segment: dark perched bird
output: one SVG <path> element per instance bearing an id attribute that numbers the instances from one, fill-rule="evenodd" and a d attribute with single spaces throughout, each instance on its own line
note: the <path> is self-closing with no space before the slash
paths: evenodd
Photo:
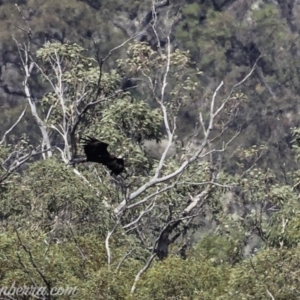
<path id="1" fill-rule="evenodd" d="M 111 175 L 118 175 L 125 171 L 124 164 L 124 160 L 115 156 L 115 155 L 109 153 L 107 149 L 109 145 L 96 139 L 92 137 L 82 138 L 83 142 L 84 140 L 83 146 L 86 157 L 85 159 L 74 159 L 71 163 L 92 162 L 100 163 L 104 165 L 111 171 Z"/>
<path id="2" fill-rule="evenodd" d="M 181 235 L 181 232 L 178 233 L 170 239 L 170 236 L 175 229 L 177 228 L 181 221 L 182 220 L 178 220 L 172 223 L 173 224 L 170 223 L 165 227 L 156 241 L 156 246 L 154 250 L 154 253 L 156 253 L 159 259 L 159 260 L 163 260 L 168 257 L 168 253 L 169 253 L 168 249 L 170 244 L 174 243 L 177 238 Z"/>
<path id="3" fill-rule="evenodd" d="M 159 260 L 163 260 L 168 257 L 168 249 L 170 241 L 169 240 L 169 236 L 170 232 L 168 230 L 164 230 L 161 234 L 158 240 L 157 246 L 155 250 L 154 251 L 157 255 L 159 259 Z"/>

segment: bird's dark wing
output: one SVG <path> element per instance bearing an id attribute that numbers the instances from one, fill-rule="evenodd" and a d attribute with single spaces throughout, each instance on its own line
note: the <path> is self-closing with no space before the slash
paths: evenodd
<path id="1" fill-rule="evenodd" d="M 118 158 L 113 155 L 110 155 L 107 149 L 109 145 L 96 139 L 92 137 L 86 136 L 88 137 L 81 139 L 85 142 L 83 144 L 85 155 L 86 153 L 86 161 L 95 162 L 100 163 L 104 165 L 110 170 L 112 175 L 118 175 L 124 171 L 124 161 L 122 158 Z"/>
<path id="2" fill-rule="evenodd" d="M 103 163 L 111 172 L 112 175 L 118 175 L 124 171 L 124 160 L 121 158 L 110 158 L 103 162 Z"/>
<path id="3" fill-rule="evenodd" d="M 108 144 L 100 141 L 92 137 L 89 137 L 81 139 L 85 142 L 83 144 L 85 155 L 86 153 L 87 161 L 90 161 L 102 163 L 102 161 L 105 157 L 109 157 L 109 154 L 107 150 L 108 146 Z"/>

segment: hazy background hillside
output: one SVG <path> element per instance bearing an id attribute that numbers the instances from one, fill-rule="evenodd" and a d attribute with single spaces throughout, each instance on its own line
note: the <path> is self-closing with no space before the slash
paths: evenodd
<path id="1" fill-rule="evenodd" d="M 191 104 L 180 113 L 184 125 L 181 130 L 182 138 L 190 134 L 196 122 L 197 112 L 194 108 L 201 105 L 220 81 L 224 80 L 228 89 L 244 75 L 246 69 L 254 63 L 259 54 L 264 54 L 254 74 L 243 89 L 248 98 L 231 127 L 233 131 L 239 129 L 243 132 L 236 140 L 233 149 L 238 146 L 249 147 L 253 145 L 268 144 L 269 150 L 260 161 L 265 167 L 277 165 L 278 161 L 284 160 L 288 168 L 294 167 L 290 162 L 290 127 L 298 126 L 299 94 L 299 6 L 297 1 L 206 1 L 172 1 L 159 9 L 158 21 L 163 24 L 182 7 L 172 38 L 172 46 L 190 50 L 194 64 L 204 73 L 198 79 L 200 84 L 195 99 L 196 104 Z M 32 28 L 34 47 L 38 48 L 48 41 L 69 41 L 79 43 L 91 54 L 95 54 L 94 39 L 100 43 L 100 56 L 105 56 L 110 49 L 146 27 L 151 18 L 151 1 L 89 1 L 18 1 Z M 22 76 L 20 72 L 18 52 L 13 37 L 20 41 L 25 37 L 20 27 L 26 26 L 12 1 L 1 1 L 0 10 L 0 23 L 1 27 L 0 46 L 0 91 L 1 119 L 0 134 L 11 124 L 24 105 L 22 86 Z M 155 49 L 156 39 L 151 29 L 146 29 L 138 39 L 148 41 Z M 37 79 L 33 84 L 35 96 L 38 100 L 48 87 Z M 115 61 L 126 50 L 122 49 L 112 56 L 107 67 L 115 65 Z M 25 119 L 24 124 L 34 139 L 35 125 Z M 159 33 L 162 46 L 166 41 L 166 35 L 163 31 Z M 152 102 L 149 96 L 140 94 L 141 99 Z M 230 164 L 229 168 L 234 172 L 234 166 Z"/>

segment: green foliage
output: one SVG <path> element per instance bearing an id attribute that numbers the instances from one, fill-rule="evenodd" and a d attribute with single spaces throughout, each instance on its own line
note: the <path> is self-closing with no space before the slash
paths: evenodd
<path id="1" fill-rule="evenodd" d="M 298 245 L 300 236 L 299 235 L 299 216 L 300 210 L 299 201 L 297 193 L 289 186 L 275 186 L 271 191 L 270 197 L 271 196 L 274 204 L 281 208 L 279 211 L 274 213 L 271 217 L 269 221 L 268 228 L 268 239 L 270 242 L 270 244 L 276 247 L 290 247 Z"/>
<path id="2" fill-rule="evenodd" d="M 42 100 L 42 108 L 47 116 L 47 122 L 54 125 L 63 123 L 64 116 L 66 117 L 70 126 L 75 123 L 77 111 L 81 111 L 91 102 L 91 98 L 98 89 L 102 89 L 99 96 L 106 97 L 112 97 L 120 83 L 120 77 L 114 69 L 108 73 L 100 71 L 99 66 L 96 66 L 94 60 L 84 55 L 84 49 L 76 44 L 69 44 L 51 43 L 47 42 L 42 48 L 37 51 L 37 56 L 45 66 L 45 70 L 39 69 L 43 79 L 49 82 L 53 89 L 53 92 L 47 93 Z M 79 95 L 77 91 L 82 91 L 83 95 Z M 101 85 L 99 88 L 99 79 Z"/>
<path id="3" fill-rule="evenodd" d="M 226 296 L 221 297 L 220 299 L 269 299 L 271 294 L 274 299 L 296 299 L 300 296 L 297 290 L 298 278 L 294 270 L 298 268 L 299 252 L 299 248 L 297 247 L 292 250 L 278 249 L 269 249 L 261 251 L 257 256 L 250 260 L 246 261 L 232 270 L 226 291 Z"/>
<path id="4" fill-rule="evenodd" d="M 219 266 L 223 266 L 232 264 L 237 261 L 237 256 L 239 255 L 238 250 L 238 246 L 232 238 L 228 236 L 223 235 L 219 235 L 206 235 L 202 237 L 191 252 L 191 255 L 196 257 L 201 256 L 203 257 L 203 260 L 206 260 L 213 264 L 215 267 Z"/>
<path id="5" fill-rule="evenodd" d="M 44 119 L 53 145 L 64 151 L 65 142 L 57 132 L 65 130 L 68 142 L 71 128 L 77 121 L 78 111 L 82 112 L 92 99 L 96 104 L 85 114 L 76 130 L 76 143 L 81 136 L 92 135 L 110 144 L 110 151 L 124 157 L 130 176 L 125 180 L 108 177 L 105 167 L 91 163 L 72 168 L 63 163 L 57 153 L 50 159 L 31 160 L 0 185 L 1 228 L 0 241 L 0 281 L 5 287 L 15 282 L 17 286 L 32 285 L 45 286 L 38 269 L 53 286 L 77 286 L 77 295 L 71 299 L 217 299 L 299 299 L 297 270 L 299 266 L 299 190 L 300 172 L 295 170 L 299 157 L 299 128 L 292 128 L 294 160 L 275 156 L 273 147 L 280 147 L 282 143 L 273 139 L 277 134 L 282 138 L 290 126 L 292 118 L 284 114 L 289 111 L 296 113 L 295 101 L 299 85 L 297 71 L 299 64 L 297 55 L 290 56 L 298 46 L 296 37 L 288 33 L 279 11 L 274 5 L 262 5 L 261 9 L 249 11 L 241 24 L 231 11 L 215 11 L 210 2 L 186 4 L 182 12 L 182 18 L 176 29 L 176 37 L 189 52 L 177 49 L 167 56 L 168 48 L 156 51 L 146 43 L 133 42 L 126 49 L 126 58 L 114 51 L 117 67 L 110 62 L 100 71 L 97 61 L 88 55 L 89 42 L 83 40 L 84 36 L 99 34 L 101 56 L 119 42 L 120 33 L 112 25 L 113 9 L 133 13 L 136 9 L 145 10 L 142 3 L 118 0 L 105 2 L 90 1 L 90 5 L 101 6 L 101 10 L 94 11 L 82 1 L 58 1 L 39 3 L 29 0 L 27 6 L 36 8 L 32 21 L 35 42 L 38 34 L 52 32 L 54 23 L 61 42 L 47 42 L 36 52 L 39 80 L 52 89 L 43 96 L 38 109 Z M 182 130 L 183 125 L 178 115 L 186 113 L 198 116 L 200 109 L 206 125 L 212 91 L 211 80 L 224 80 L 226 84 L 216 100 L 216 107 L 222 102 L 234 84 L 244 77 L 256 59 L 258 50 L 265 53 L 245 90 L 237 91 L 216 119 L 213 135 L 217 138 L 220 132 L 227 130 L 220 140 L 221 144 L 238 129 L 246 128 L 229 151 L 226 169 L 222 163 L 222 152 L 196 160 L 175 179 L 168 179 L 146 189 L 143 194 L 130 201 L 120 220 L 114 215 L 115 208 L 129 195 L 153 178 L 159 162 L 148 158 L 142 147 L 145 140 L 162 140 L 163 111 L 159 103 L 164 103 L 171 129 L 176 125 Z M 170 245 L 168 258 L 162 262 L 154 261 L 138 282 L 135 295 L 129 295 L 135 276 L 145 266 L 158 232 L 173 218 L 181 217 L 187 222 L 176 230 L 183 233 L 183 239 Z M 4 169 L 11 161 L 10 154 L 21 155 L 34 147 L 27 135 L 22 136 L 24 125 L 29 127 L 27 118 L 0 147 L 0 156 Z M 213 173 L 218 173 L 217 181 L 199 207 L 195 207 L 193 218 L 183 217 L 182 212 L 211 182 Z M 190 154 L 187 147 L 164 162 L 159 176 L 172 174 Z M 6 110 L 2 112 L 8 123 L 13 123 L 20 113 L 19 109 Z M 132 76 L 140 86 L 123 91 L 120 87 L 122 82 Z M 186 259 L 178 258 L 183 243 L 189 245 Z M 7 37 L 5 29 L 1 34 L 1 48 L 6 48 Z M 7 2 L 5 8 L 14 21 L 13 5 Z M 12 25 L 0 18 L 2 28 L 11 30 Z M 131 230 L 126 225 L 139 219 L 143 220 Z M 155 200 L 140 202 L 155 193 Z M 217 142 L 209 146 L 217 150 Z M 108 266 L 108 247 L 111 261 Z M 162 86 L 166 93 L 161 96 Z M 64 32 L 70 41 L 65 41 Z M 159 189 L 166 190 L 156 195 Z M 280 108 L 285 112 L 278 115 Z"/>
<path id="6" fill-rule="evenodd" d="M 119 272 L 115 271 L 117 264 L 112 266 L 113 270 L 109 270 L 106 263 L 106 254 L 104 245 L 97 235 L 90 234 L 75 236 L 68 241 L 61 241 L 57 243 L 52 242 L 49 244 L 45 242 L 45 234 L 38 229 L 31 231 L 18 231 L 18 236 L 15 232 L 7 231 L 7 235 L 3 233 L 0 236 L 1 245 L 0 248 L 1 253 L 0 258 L 0 276 L 3 286 L 11 286 L 13 280 L 16 286 L 31 286 L 33 281 L 38 286 L 46 286 L 46 284 L 38 272 L 42 273 L 51 287 L 76 287 L 76 291 L 75 296 L 69 297 L 64 295 L 62 299 L 118 299 L 123 298 L 126 293 L 126 282 L 129 282 L 135 271 L 138 263 L 133 261 L 131 265 L 131 269 L 126 272 Z M 117 262 L 123 257 L 117 254 L 115 257 Z"/>
<path id="7" fill-rule="evenodd" d="M 6 187 L 6 192 L 1 198 L 2 215 L 12 222 L 16 222 L 23 228 L 39 228 L 48 232 L 54 230 L 50 237 L 54 238 L 63 239 L 70 234 L 68 224 L 72 219 L 72 224 L 77 231 L 82 233 L 89 232 L 91 228 L 99 234 L 105 236 L 107 229 L 110 225 L 109 216 L 109 211 L 106 207 L 109 195 L 106 186 L 101 186 L 92 188 L 70 169 L 55 158 L 44 161 L 44 159 L 34 163 L 10 184 Z M 94 178 L 90 176 L 91 184 L 98 186 Z"/>
<path id="8" fill-rule="evenodd" d="M 222 283 L 226 283 L 226 278 L 228 274 L 226 266 L 215 266 L 199 253 L 197 256 L 187 260 L 183 260 L 179 258 L 168 259 L 163 263 L 156 264 L 144 277 L 139 284 L 140 287 L 136 295 L 136 299 L 149 299 L 149 295 L 151 295 L 153 299 L 216 299 L 222 293 Z"/>
<path id="9" fill-rule="evenodd" d="M 162 116 L 160 110 L 158 109 L 151 110 L 145 102 L 132 99 L 129 95 L 117 101 L 102 111 L 102 118 L 100 122 L 100 130 L 99 134 L 105 139 L 110 139 L 113 144 L 117 142 L 114 139 L 113 130 L 118 131 L 122 135 L 129 138 L 133 141 L 141 143 L 143 140 L 156 139 L 160 139 L 161 135 L 161 130 Z"/>
<path id="10" fill-rule="evenodd" d="M 215 76 L 222 76 L 224 73 L 229 71 L 229 64 L 226 63 L 226 52 L 232 47 L 231 40 L 235 33 L 236 27 L 234 20 L 229 14 L 217 12 L 211 9 L 206 13 L 206 24 L 196 25 L 198 23 L 199 15 L 201 10 L 199 5 L 194 3 L 194 4 L 187 5 L 183 12 L 186 16 L 177 29 L 176 34 L 177 38 L 185 43 L 186 47 L 191 51 L 193 57 L 195 57 L 198 62 L 198 68 L 208 70 L 209 74 Z M 200 55 L 203 53 L 210 53 L 210 55 Z"/>
<path id="11" fill-rule="evenodd" d="M 183 47 L 190 50 L 192 59 L 205 75 L 199 79 L 207 85 L 207 90 L 211 90 L 208 83 L 216 84 L 222 80 L 226 81 L 227 93 L 234 84 L 242 78 L 248 67 L 253 65 L 259 54 L 264 53 L 258 64 L 258 76 L 249 77 L 245 88 L 248 100 L 238 110 L 234 120 L 228 126 L 234 132 L 241 130 L 241 135 L 232 144 L 232 152 L 241 144 L 247 148 L 268 143 L 267 155 L 263 155 L 260 160 L 261 167 L 265 169 L 272 167 L 276 170 L 276 175 L 281 174 L 279 158 L 286 157 L 286 169 L 295 169 L 291 158 L 289 129 L 297 120 L 297 111 L 299 79 L 297 72 L 299 68 L 299 60 L 295 54 L 299 47 L 290 14 L 280 5 L 268 3 L 264 1 L 250 5 L 236 1 L 232 4 L 217 11 L 215 6 L 209 1 L 203 1 L 200 6 L 196 1 L 191 1 L 182 9 L 182 18 L 176 29 L 176 41 L 180 41 Z M 236 156 L 227 159 L 229 168 L 235 173 L 237 169 L 231 164 L 236 161 Z M 198 99 L 204 99 L 207 95 L 204 91 L 198 88 Z"/>

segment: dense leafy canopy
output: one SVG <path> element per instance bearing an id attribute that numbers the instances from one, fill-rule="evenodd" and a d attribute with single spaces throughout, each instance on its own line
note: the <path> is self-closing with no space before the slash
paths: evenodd
<path id="1" fill-rule="evenodd" d="M 299 252 L 300 173 L 297 169 L 300 155 L 300 132 L 297 121 L 299 85 L 298 24 L 291 19 L 286 6 L 262 1 L 250 5 L 247 1 L 181 1 L 156 8 L 158 13 L 153 15 L 151 1 L 62 1 L 29 1 L 18 1 L 17 7 L 9 1 L 2 1 L 0 7 L 1 96 L 0 101 L 0 157 L 2 167 L 0 171 L 0 292 L 2 286 L 73 286 L 78 290 L 74 296 L 63 295 L 64 299 L 299 299 Z M 111 177 L 103 166 L 90 163 L 71 167 L 67 161 L 75 155 L 81 155 L 80 138 L 90 134 L 109 144 L 109 150 L 124 157 L 129 177 Z M 146 24 L 144 39 L 134 38 L 114 49 L 140 28 Z M 173 152 L 160 161 L 159 145 L 169 145 Z M 24 116 L 11 131 L 7 131 L 17 120 L 26 106 Z M 167 250 L 166 258 L 159 261 L 159 251 Z M 209 129 L 212 113 L 221 108 Z M 25 82 L 26 66 L 33 71 Z M 231 93 L 233 86 L 242 80 L 243 84 Z M 47 140 L 51 148 L 46 150 Z M 216 88 L 222 80 L 224 85 Z"/>

